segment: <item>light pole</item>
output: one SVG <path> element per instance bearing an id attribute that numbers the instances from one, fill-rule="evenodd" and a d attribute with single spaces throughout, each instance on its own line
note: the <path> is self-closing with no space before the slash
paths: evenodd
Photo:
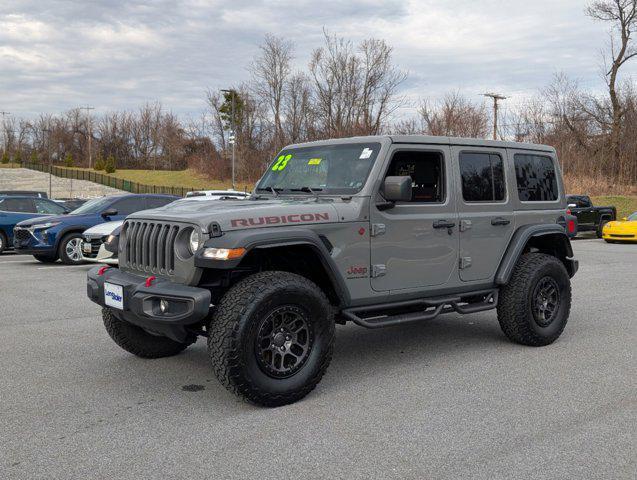
<path id="1" fill-rule="evenodd" d="M 229 141 L 232 146 L 232 189 L 235 190 L 235 145 L 236 141 L 235 108 L 235 90 L 222 89 L 221 91 L 224 93 L 229 93 L 231 96 L 231 134 L 229 137 Z"/>
<path id="2" fill-rule="evenodd" d="M 52 198 L 52 159 L 50 153 L 50 142 L 51 130 L 47 128 L 43 128 L 42 131 L 46 133 L 47 133 L 47 154 L 49 162 L 49 198 Z"/>
<path id="3" fill-rule="evenodd" d="M 5 124 L 5 117 L 6 115 L 10 115 L 10 112 L 2 111 L 0 111 L 0 115 L 2 115 L 2 119 L 3 139 L 3 154 L 6 152 L 7 148 L 7 138 Z"/>
<path id="4" fill-rule="evenodd" d="M 508 98 L 500 94 L 494 93 L 486 93 L 482 95 L 493 99 L 493 140 L 497 140 L 498 120 L 498 101 L 507 99 Z"/>

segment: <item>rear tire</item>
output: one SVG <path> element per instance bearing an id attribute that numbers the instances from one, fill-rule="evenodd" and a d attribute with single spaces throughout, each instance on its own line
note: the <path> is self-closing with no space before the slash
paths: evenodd
<path id="1" fill-rule="evenodd" d="M 325 295 L 317 285 L 304 277 L 286 272 L 262 272 L 250 276 L 239 282 L 226 293 L 216 309 L 209 329 L 208 350 L 215 375 L 228 390 L 253 403 L 269 407 L 275 407 L 295 402 L 303 398 L 316 387 L 330 363 L 334 344 L 335 326 L 332 309 Z"/>
<path id="2" fill-rule="evenodd" d="M 605 219 L 601 221 L 596 231 L 597 238 L 602 238 L 603 232 L 603 227 L 610 221 Z"/>
<path id="3" fill-rule="evenodd" d="M 38 261 L 42 263 L 48 264 L 49 263 L 55 263 L 57 260 L 57 258 L 53 256 L 39 255 L 33 255 L 34 258 Z"/>
<path id="4" fill-rule="evenodd" d="M 153 335 L 140 328 L 125 321 L 120 320 L 114 316 L 110 309 L 103 307 L 102 312 L 103 321 L 109 335 L 117 345 L 128 352 L 142 358 L 153 359 L 174 356 L 186 349 L 191 344 L 197 339 L 195 338 L 188 343 L 180 343 L 166 337 Z"/>
<path id="5" fill-rule="evenodd" d="M 571 304 L 571 289 L 569 276 L 562 262 L 553 256 L 540 253 L 529 253 L 521 256 L 515 268 L 509 283 L 501 289 L 497 310 L 499 323 L 506 336 L 514 342 L 530 346 L 544 346 L 553 343 L 562 333 L 568 320 Z"/>
<path id="6" fill-rule="evenodd" d="M 6 235 L 5 236 L 4 232 L 0 231 L 0 254 L 2 254 L 8 247 L 8 241 Z"/>
<path id="7" fill-rule="evenodd" d="M 60 242 L 58 253 L 58 256 L 62 262 L 67 265 L 79 265 L 85 263 L 84 259 L 81 252 L 81 244 L 82 234 L 75 232 L 77 233 L 70 233 L 64 236 Z"/>

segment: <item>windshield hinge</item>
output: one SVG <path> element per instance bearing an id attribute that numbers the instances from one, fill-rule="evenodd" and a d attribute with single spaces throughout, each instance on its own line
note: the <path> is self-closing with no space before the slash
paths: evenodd
<path id="1" fill-rule="evenodd" d="M 373 237 L 381 235 L 385 233 L 386 232 L 386 228 L 385 224 L 379 223 L 372 224 L 371 231 L 370 235 Z"/>

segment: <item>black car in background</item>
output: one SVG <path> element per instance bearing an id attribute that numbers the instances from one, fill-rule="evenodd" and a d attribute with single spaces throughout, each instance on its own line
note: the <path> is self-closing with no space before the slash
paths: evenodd
<path id="1" fill-rule="evenodd" d="M 40 191 L 15 190 L 14 190 L 8 190 L 4 191 L 0 191 L 0 196 L 25 196 L 41 198 L 47 199 L 48 197 L 47 193 Z"/>
<path id="2" fill-rule="evenodd" d="M 617 216 L 616 207 L 612 206 L 594 206 L 592 201 L 589 196 L 583 195 L 566 195 L 569 212 L 573 215 L 577 217 L 577 226 L 579 232 L 591 231 L 595 231 L 598 238 L 602 238 L 602 230 L 604 225 L 611 221 L 616 220 Z"/>

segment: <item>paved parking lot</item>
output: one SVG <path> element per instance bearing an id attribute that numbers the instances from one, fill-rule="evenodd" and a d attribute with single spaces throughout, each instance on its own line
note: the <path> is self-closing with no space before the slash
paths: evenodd
<path id="1" fill-rule="evenodd" d="M 421 325 L 369 331 L 353 326 L 338 327 L 335 356 L 329 370 L 315 392 L 297 404 L 272 410 L 247 405 L 225 391 L 212 376 L 202 339 L 180 356 L 158 360 L 141 360 L 119 349 L 104 332 L 97 308 L 85 296 L 85 273 L 89 267 L 44 266 L 27 256 L 7 254 L 0 256 L 0 479 L 175 478 L 338 478 L 357 479 L 380 478 L 635 478 L 637 453 L 637 245 L 610 245 L 588 238 L 573 243 L 582 267 L 573 282 L 574 301 L 570 321 L 563 336 L 553 346 L 537 349 L 510 344 L 500 331 L 494 311 L 470 316 L 447 315 Z"/>

